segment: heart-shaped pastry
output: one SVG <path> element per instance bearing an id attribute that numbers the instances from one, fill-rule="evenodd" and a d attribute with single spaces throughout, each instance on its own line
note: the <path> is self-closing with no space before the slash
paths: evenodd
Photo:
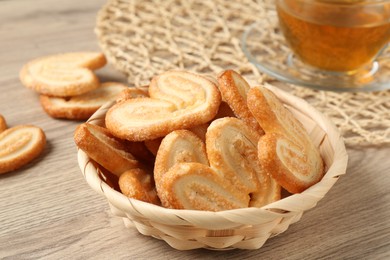
<path id="1" fill-rule="evenodd" d="M 44 132 L 39 128 L 34 126 L 28 125 L 22 125 L 14 127 L 4 130 L 0 135 L 0 174 L 12 171 L 18 169 L 34 159 L 42 152 L 45 146 L 46 142 L 46 138 Z"/>
<path id="2" fill-rule="evenodd" d="M 324 164 L 318 149 L 311 140 L 309 135 L 302 125 L 271 91 L 263 87 L 254 87 L 249 90 L 248 95 L 248 106 L 259 123 L 264 130 L 266 135 L 260 139 L 261 144 L 258 144 L 264 149 L 259 149 L 259 159 L 265 170 L 271 175 L 288 191 L 292 193 L 301 192 L 316 183 L 322 178 L 324 171 Z M 299 161 L 303 162 L 299 167 Z M 279 170 L 275 171 L 276 167 Z"/>
<path id="3" fill-rule="evenodd" d="M 100 83 L 97 77 L 92 71 L 105 65 L 106 64 L 106 60 L 103 54 L 92 52 L 83 52 L 79 53 L 68 53 L 49 56 L 36 59 L 29 62 L 21 68 L 20 77 L 21 81 L 25 86 L 45 95 L 63 97 L 79 95 L 83 94 L 98 87 Z"/>
<path id="4" fill-rule="evenodd" d="M 165 193 L 161 190 L 161 183 L 163 183 L 165 174 L 168 172 L 171 167 L 178 163 L 185 162 L 196 162 L 207 165 L 209 164 L 207 158 L 205 145 L 201 139 L 197 135 L 192 132 L 188 130 L 176 130 L 167 135 L 162 141 L 158 149 L 157 155 L 156 157 L 154 171 L 154 177 L 157 191 L 163 196 L 165 197 Z M 163 202 L 167 200 L 164 198 L 160 197 Z"/>
<path id="5" fill-rule="evenodd" d="M 199 163 L 176 163 L 164 176 L 164 180 L 162 184 L 163 197 L 159 190 L 159 195 L 165 207 L 179 209 L 191 209 L 211 211 L 217 211 L 248 207 L 248 199 L 246 195 L 236 190 L 235 187 L 228 182 L 223 177 L 206 165 Z"/>
<path id="6" fill-rule="evenodd" d="M 258 159 L 258 142 L 261 135 L 259 132 L 255 131 L 247 125 L 241 120 L 236 118 L 226 117 L 220 119 L 214 120 L 210 125 L 207 131 L 206 138 L 206 149 L 211 168 L 218 172 L 237 189 L 251 197 L 250 206 L 260 207 L 280 199 L 280 187 L 275 180 L 269 177 L 264 170 Z"/>
<path id="7" fill-rule="evenodd" d="M 138 98 L 126 100 L 117 104 L 110 108 L 106 115 L 106 126 L 115 136 L 132 141 L 140 141 L 156 139 L 162 137 L 175 130 L 183 129 L 187 129 L 207 122 L 214 118 L 217 113 L 221 99 L 220 93 L 214 83 L 201 76 L 187 72 L 179 71 L 169 71 L 158 76 L 153 79 L 149 88 L 149 92 L 150 98 Z"/>
<path id="8" fill-rule="evenodd" d="M 268 170 L 281 186 L 287 187 L 289 192 L 294 193 L 301 192 L 314 183 L 317 183 L 322 177 L 322 175 L 317 173 L 324 171 L 322 161 L 318 160 L 316 153 L 310 152 L 306 149 L 298 145 L 291 140 L 277 134 L 272 133 L 266 135 L 260 139 L 259 144 L 259 158 L 264 168 Z"/>

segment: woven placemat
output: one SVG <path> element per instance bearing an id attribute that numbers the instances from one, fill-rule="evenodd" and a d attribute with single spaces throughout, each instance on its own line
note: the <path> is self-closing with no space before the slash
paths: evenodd
<path id="1" fill-rule="evenodd" d="M 244 0 L 236 1 L 212 0 L 208 1 L 194 0 L 160 0 L 152 1 L 130 0 L 111 0 L 98 12 L 96 31 L 100 46 L 110 62 L 120 71 L 127 75 L 129 83 L 140 86 L 148 83 L 154 75 L 170 69 L 183 69 L 195 71 L 199 73 L 216 74 L 226 69 L 233 69 L 239 72 L 252 81 L 260 83 L 273 80 L 258 71 L 256 67 L 248 61 L 241 47 L 241 38 L 244 31 L 251 24 L 267 17 L 266 13 L 273 7 L 274 1 L 261 0 L 255 1 Z M 319 91 L 283 84 L 286 88 L 290 89 L 295 95 L 307 100 L 320 111 L 329 116 L 341 131 L 348 146 L 390 145 L 390 91 L 349 93 L 340 93 Z M 265 34 L 273 44 L 281 39 L 274 39 Z M 268 23 L 264 20 L 264 30 L 274 30 L 267 27 Z M 285 50 L 285 46 L 281 43 L 280 49 Z"/>

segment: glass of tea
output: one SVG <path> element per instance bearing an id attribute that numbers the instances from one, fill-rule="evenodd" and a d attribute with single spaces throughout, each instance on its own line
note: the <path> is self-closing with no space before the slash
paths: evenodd
<path id="1" fill-rule="evenodd" d="M 352 73 L 366 66 L 371 64 L 390 39 L 390 1 L 336 0 L 276 0 L 277 13 L 279 18 L 280 27 L 290 47 L 298 58 L 305 63 L 319 69 L 328 71 Z"/>
<path id="2" fill-rule="evenodd" d="M 275 0 L 271 2 L 264 0 L 264 5 L 268 8 L 262 17 L 254 24 L 247 29 L 243 36 L 243 49 L 248 58 L 261 70 L 280 80 L 303 86 L 307 86 L 318 89 L 347 91 L 376 90 L 390 89 L 390 0 Z M 285 54 L 287 48 L 289 53 Z"/>

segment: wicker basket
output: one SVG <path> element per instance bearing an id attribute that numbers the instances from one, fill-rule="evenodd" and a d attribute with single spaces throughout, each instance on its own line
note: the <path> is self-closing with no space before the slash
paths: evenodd
<path id="1" fill-rule="evenodd" d="M 340 175 L 345 174 L 348 158 L 343 140 L 335 126 L 325 117 L 304 101 L 272 86 L 266 86 L 278 96 L 285 105 L 307 129 L 315 143 L 319 145 L 321 154 L 327 167 L 327 172 L 321 181 L 299 194 L 292 195 L 260 208 L 247 208 L 216 212 L 189 210 L 179 210 L 169 209 L 128 198 L 105 183 L 100 177 L 100 173 L 89 158 L 82 150 L 78 150 L 78 161 L 82 172 L 88 184 L 97 192 L 105 196 L 108 201 L 113 214 L 123 218 L 126 227 L 135 227 L 141 234 L 165 240 L 171 246 L 176 249 L 183 250 L 202 248 L 221 250 L 238 248 L 243 249 L 258 249 L 265 243 L 267 239 L 283 232 L 293 223 L 298 221 L 304 212 L 314 207 L 325 195 L 338 179 Z M 99 109 L 88 121 L 94 124 L 103 125 L 106 112 L 114 103 L 109 103 Z"/>

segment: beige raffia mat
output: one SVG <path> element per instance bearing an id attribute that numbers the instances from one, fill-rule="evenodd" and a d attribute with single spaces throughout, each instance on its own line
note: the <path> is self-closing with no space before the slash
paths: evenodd
<path id="1" fill-rule="evenodd" d="M 131 0 L 110 0 L 98 13 L 96 29 L 100 45 L 110 62 L 119 70 L 127 74 L 129 83 L 136 85 L 147 84 L 152 76 L 170 69 L 187 69 L 201 73 L 216 74 L 225 69 L 234 69 L 243 74 L 246 78 L 259 83 L 270 80 L 270 78 L 261 73 L 249 62 L 241 48 L 241 38 L 245 28 L 255 22 L 264 19 L 264 28 L 269 29 L 265 19 L 267 10 L 273 6 L 273 1 L 264 0 L 252 1 L 246 0 L 236 1 L 214 0 L 205 1 L 199 0 L 157 0 L 153 1 Z M 390 145 L 390 91 L 385 91 L 370 93 L 337 93 L 311 90 L 306 88 L 286 85 L 294 94 L 307 100 L 320 111 L 329 116 L 341 131 L 348 146 Z M 274 39 L 270 35 L 265 35 L 271 44 L 281 39 Z M 286 46 L 280 45 L 281 50 L 285 50 Z"/>

